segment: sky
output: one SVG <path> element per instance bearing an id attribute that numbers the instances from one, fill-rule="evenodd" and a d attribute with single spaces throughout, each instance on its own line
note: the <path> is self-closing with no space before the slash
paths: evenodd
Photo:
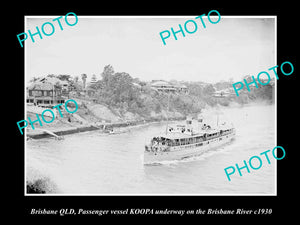
<path id="1" fill-rule="evenodd" d="M 111 64 L 116 72 L 127 72 L 134 78 L 138 78 L 143 81 L 159 80 L 199 81 L 212 83 L 232 79 L 237 82 L 241 80 L 245 75 L 256 75 L 260 72 L 276 65 L 275 55 L 276 49 L 275 18 L 238 17 L 223 16 L 218 24 L 212 24 L 204 17 L 206 28 L 203 28 L 199 19 L 195 19 L 196 16 L 161 17 L 115 17 L 111 16 L 101 17 L 78 16 L 78 23 L 73 26 L 67 26 L 62 18 L 61 22 L 64 29 L 60 30 L 58 24 L 54 21 L 55 31 L 52 36 L 44 36 L 42 40 L 36 34 L 34 44 L 29 37 L 25 42 L 25 69 L 27 81 L 34 77 L 44 76 L 48 74 L 67 74 L 80 77 L 84 73 L 88 75 L 88 82 L 94 73 L 99 80 L 105 65 Z M 172 36 L 166 40 L 165 46 L 161 39 L 159 33 L 172 27 L 175 31 L 179 29 L 178 23 L 182 25 L 188 20 L 195 20 L 198 28 L 196 32 L 192 34 L 185 33 L 185 37 L 178 33 L 178 41 Z M 26 31 L 30 29 L 32 33 L 36 32 L 36 25 L 40 28 L 46 22 L 51 21 L 58 16 L 46 17 L 29 16 L 25 19 Z M 213 16 L 211 20 L 217 20 Z M 46 30 L 50 26 L 44 26 Z M 188 29 L 192 30 L 192 26 Z"/>

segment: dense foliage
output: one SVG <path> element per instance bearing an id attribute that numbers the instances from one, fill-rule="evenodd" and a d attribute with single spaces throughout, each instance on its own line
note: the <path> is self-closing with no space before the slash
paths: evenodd
<path id="1" fill-rule="evenodd" d="M 102 79 L 91 86 L 95 89 L 95 96 L 98 103 L 107 105 L 111 108 L 116 108 L 122 112 L 130 112 L 139 114 L 142 116 L 149 116 L 151 112 L 160 113 L 163 111 L 178 112 L 184 115 L 198 113 L 207 105 L 214 106 L 217 104 L 228 106 L 232 102 L 236 102 L 241 104 L 245 104 L 260 99 L 272 102 L 273 88 L 271 85 L 261 86 L 258 88 L 252 88 L 250 93 L 246 89 L 242 91 L 239 97 L 232 95 L 221 98 L 216 98 L 212 95 L 217 89 L 232 88 L 232 84 L 231 81 L 224 81 L 214 84 L 207 84 L 200 82 L 187 82 L 183 83 L 188 89 L 188 93 L 182 93 L 178 92 L 174 93 L 166 93 L 153 90 L 150 86 L 136 78 L 134 80 L 128 73 L 122 72 L 114 72 L 112 65 L 106 65 L 102 73 Z"/>
<path id="2" fill-rule="evenodd" d="M 132 78 L 127 72 L 115 72 L 111 65 L 106 65 L 101 75 L 103 78 L 97 81 L 94 74 L 91 82 L 88 86 L 86 82 L 87 75 L 82 73 L 81 77 L 76 76 L 72 78 L 70 75 L 56 75 L 60 80 L 67 80 L 69 83 L 69 89 L 74 92 L 79 96 L 84 92 L 87 99 L 90 97 L 95 102 L 106 106 L 113 111 L 123 114 L 129 112 L 140 115 L 145 118 L 155 114 L 163 114 L 167 112 L 179 113 L 184 116 L 198 113 L 207 105 L 211 106 L 220 105 L 227 106 L 231 103 L 247 104 L 248 103 L 261 100 L 273 103 L 274 99 L 274 86 L 269 84 L 264 86 L 258 85 L 259 89 L 252 85 L 250 93 L 246 87 L 239 92 L 239 96 L 235 95 L 232 85 L 232 78 L 227 81 L 222 81 L 212 84 L 201 82 L 179 82 L 187 87 L 188 93 L 182 92 L 169 93 L 157 91 L 144 81 L 141 81 L 137 78 Z M 215 91 L 230 90 L 230 93 L 221 97 L 214 96 Z M 243 77 L 251 82 L 250 76 Z M 90 90 L 92 90 L 93 95 L 90 96 Z M 54 75 L 47 75 L 50 76 L 56 76 Z M 172 81 L 176 83 L 178 81 Z"/>

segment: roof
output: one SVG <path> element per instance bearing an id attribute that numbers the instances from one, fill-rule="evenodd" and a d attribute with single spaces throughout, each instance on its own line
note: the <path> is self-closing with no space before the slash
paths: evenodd
<path id="1" fill-rule="evenodd" d="M 151 86 L 165 86 L 172 87 L 174 86 L 165 81 L 157 81 L 152 83 L 151 82 Z"/>
<path id="2" fill-rule="evenodd" d="M 44 82 L 55 84 L 58 82 L 61 84 L 64 83 L 63 81 L 55 77 L 51 77 L 45 76 L 47 77 L 44 77 L 38 80 L 37 82 L 41 82 L 46 83 Z"/>
<path id="3" fill-rule="evenodd" d="M 155 87 L 164 87 L 176 89 L 176 88 L 187 89 L 187 87 L 183 84 L 171 84 L 165 81 L 156 81 L 150 84 L 152 85 L 150 86 Z"/>
<path id="4" fill-rule="evenodd" d="M 55 77 L 44 77 L 34 82 L 29 84 L 28 89 L 29 90 L 53 90 L 53 85 L 57 84 L 58 82 L 61 85 L 65 85 L 69 83 L 67 81 L 63 81 Z"/>
<path id="5" fill-rule="evenodd" d="M 174 86 L 177 88 L 182 88 L 187 89 L 187 86 L 183 84 L 178 84 Z"/>
<path id="6" fill-rule="evenodd" d="M 184 133 L 175 132 L 171 133 L 169 131 L 169 133 L 161 135 L 157 135 L 159 136 L 167 139 L 176 139 L 187 138 L 191 138 L 192 136 L 188 134 Z"/>
<path id="7" fill-rule="evenodd" d="M 177 139 L 188 138 L 192 138 L 196 136 L 202 136 L 206 133 L 208 133 L 208 134 L 217 132 L 219 130 L 209 130 L 205 131 L 196 133 L 193 133 L 193 135 L 187 133 L 173 132 L 169 132 L 166 134 L 160 135 L 160 137 L 163 137 L 167 139 Z"/>
<path id="8" fill-rule="evenodd" d="M 137 87 L 141 87 L 141 85 L 137 83 L 133 82 L 132 84 Z"/>
<path id="9" fill-rule="evenodd" d="M 29 86 L 28 89 L 29 90 L 53 90 L 53 84 L 49 83 L 45 83 L 39 82 L 38 83 L 34 83 Z"/>

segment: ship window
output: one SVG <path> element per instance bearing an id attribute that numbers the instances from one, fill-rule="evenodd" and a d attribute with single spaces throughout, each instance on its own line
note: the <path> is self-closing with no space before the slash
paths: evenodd
<path id="1" fill-rule="evenodd" d="M 184 139 L 180 139 L 180 145 L 184 145 L 185 144 L 185 140 Z"/>

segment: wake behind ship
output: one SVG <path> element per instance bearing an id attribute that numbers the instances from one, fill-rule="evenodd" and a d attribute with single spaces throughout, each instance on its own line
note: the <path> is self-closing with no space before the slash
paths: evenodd
<path id="1" fill-rule="evenodd" d="M 154 137 L 149 144 L 145 145 L 144 158 L 144 164 L 149 164 L 158 163 L 162 161 L 166 161 L 179 160 L 186 158 L 200 155 L 204 152 L 209 150 L 220 146 L 231 141 L 235 136 L 235 129 L 232 124 L 230 125 L 225 122 L 219 125 L 214 128 L 207 124 L 203 123 L 203 119 L 201 118 L 196 121 L 189 119 L 186 120 L 186 124 L 182 125 L 178 124 L 174 126 L 167 126 L 165 134 Z"/>

